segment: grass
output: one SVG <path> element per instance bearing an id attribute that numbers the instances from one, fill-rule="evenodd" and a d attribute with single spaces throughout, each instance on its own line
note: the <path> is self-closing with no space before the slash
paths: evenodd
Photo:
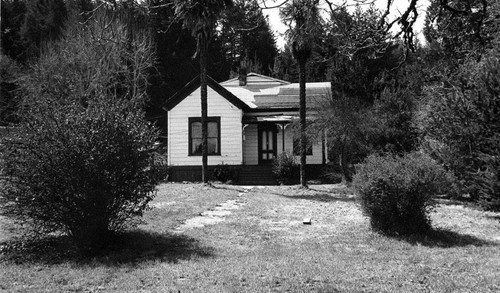
<path id="1" fill-rule="evenodd" d="M 354 198 L 347 189 L 339 186 L 313 186 L 308 191 L 292 186 L 253 188 L 247 192 L 240 187 L 218 185 L 212 188 L 194 184 L 166 184 L 160 186 L 158 195 L 139 228 L 118 238 L 115 247 L 92 259 L 81 259 L 72 250 L 66 238 L 58 237 L 24 243 L 4 239 L 4 247 L 0 260 L 0 291 L 13 292 L 346 292 L 500 292 L 500 226 L 499 215 L 442 200 L 432 215 L 434 231 L 428 235 L 403 238 L 390 238 L 371 232 L 368 221 L 361 213 Z M 230 209 L 231 214 L 225 216 L 225 221 L 199 228 L 177 230 L 186 220 L 196 218 L 204 211 L 217 209 L 219 205 L 228 201 L 238 202 L 239 208 Z M 312 217 L 312 225 L 302 225 L 302 218 Z"/>

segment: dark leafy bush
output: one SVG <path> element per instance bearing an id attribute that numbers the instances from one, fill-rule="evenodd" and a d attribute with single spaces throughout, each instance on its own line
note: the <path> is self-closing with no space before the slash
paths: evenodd
<path id="1" fill-rule="evenodd" d="M 293 155 L 287 152 L 283 152 L 278 155 L 273 161 L 273 166 L 272 170 L 275 176 L 277 181 L 281 184 L 291 184 L 296 177 L 297 169 L 297 164 Z"/>
<path id="2" fill-rule="evenodd" d="M 335 163 L 328 163 L 330 164 L 324 166 L 321 171 L 320 178 L 323 183 L 334 184 L 338 184 L 343 182 L 341 181 L 345 181 L 345 176 L 344 176 L 342 167 Z M 345 182 L 348 183 L 350 182 Z"/>
<path id="3" fill-rule="evenodd" d="M 229 166 L 223 163 L 218 165 L 214 169 L 212 173 L 212 179 L 217 181 L 226 182 L 232 182 L 237 181 L 237 171 L 233 166 Z"/>
<path id="4" fill-rule="evenodd" d="M 376 231 L 387 234 L 400 235 L 420 233 L 427 231 L 430 227 L 429 213 L 433 205 L 433 196 L 443 191 L 446 187 L 446 171 L 427 156 L 419 153 L 410 153 L 401 157 L 392 155 L 372 155 L 367 158 L 364 163 L 357 165 L 357 172 L 354 178 L 353 186 L 361 203 L 363 211 L 370 219 L 371 227 Z"/>
<path id="5" fill-rule="evenodd" d="M 141 215 L 155 194 L 156 186 L 163 176 L 161 165 L 156 163 L 153 156 L 157 131 L 148 125 L 140 111 L 133 111 L 122 103 L 114 101 L 90 103 L 84 111 L 79 107 L 67 107 L 61 108 L 53 104 L 47 104 L 45 109 L 38 109 L 40 115 L 33 115 L 31 120 L 20 125 L 14 138 L 7 142 L 8 147 L 5 159 L 7 167 L 7 184 L 1 195 L 3 213 L 25 224 L 30 224 L 39 232 L 62 231 L 69 234 L 82 251 L 91 251 L 104 244 L 114 231 L 122 230 L 137 216 Z"/>

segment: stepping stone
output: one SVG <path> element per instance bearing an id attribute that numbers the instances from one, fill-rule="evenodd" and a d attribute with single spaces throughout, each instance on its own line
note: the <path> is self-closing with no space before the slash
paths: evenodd
<path id="1" fill-rule="evenodd" d="M 222 217 L 227 216 L 231 214 L 231 211 L 223 210 L 216 210 L 212 211 L 206 211 L 201 213 L 202 216 L 211 217 Z"/>

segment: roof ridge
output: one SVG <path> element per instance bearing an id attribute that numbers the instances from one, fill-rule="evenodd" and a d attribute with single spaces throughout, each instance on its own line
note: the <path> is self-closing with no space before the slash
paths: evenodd
<path id="1" fill-rule="evenodd" d="M 272 81 L 276 81 L 277 82 L 282 83 L 282 85 L 291 84 L 290 82 L 282 80 L 268 76 L 260 74 L 253 72 L 251 72 L 247 74 L 247 78 L 249 76 L 256 76 L 268 79 Z M 232 82 L 237 81 L 239 77 L 238 76 L 233 78 L 219 83 L 219 84 L 223 86 L 228 83 Z"/>

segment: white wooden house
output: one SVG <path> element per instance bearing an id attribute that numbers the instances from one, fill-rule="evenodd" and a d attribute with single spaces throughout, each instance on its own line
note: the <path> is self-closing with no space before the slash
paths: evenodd
<path id="1" fill-rule="evenodd" d="M 299 100 L 299 83 L 292 83 L 253 73 L 218 83 L 208 76 L 208 143 L 209 147 L 208 166 L 221 165 L 240 166 L 243 171 L 254 166 L 269 166 L 274 158 L 283 151 L 294 153 L 294 142 L 297 150 L 297 146 L 292 125 L 298 120 Z M 173 173 L 171 178 L 179 180 L 199 180 L 201 173 L 201 137 L 201 121 L 200 80 L 198 76 L 163 104 L 163 109 L 167 111 L 168 151 L 168 161 Z M 307 105 L 315 105 L 331 96 L 330 82 L 306 83 Z M 307 164 L 312 167 L 325 164 L 327 156 L 327 149 L 325 141 L 321 136 L 312 142 L 307 157 Z M 308 110 L 308 117 L 313 117 L 316 112 L 312 108 Z M 254 173 L 263 173 L 264 169 L 255 169 Z M 246 178 L 239 178 L 243 183 Z M 240 175 L 245 177 L 244 172 Z"/>

